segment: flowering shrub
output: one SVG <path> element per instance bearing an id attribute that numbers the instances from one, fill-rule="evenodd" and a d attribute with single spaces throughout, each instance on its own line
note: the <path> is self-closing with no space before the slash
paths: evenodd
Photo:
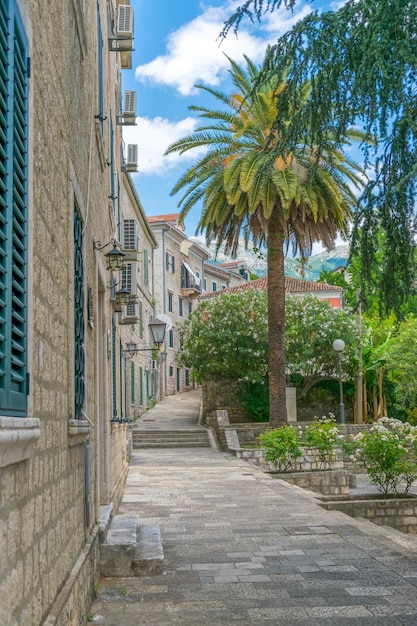
<path id="1" fill-rule="evenodd" d="M 339 429 L 336 425 L 334 415 L 330 412 L 328 416 L 316 417 L 314 422 L 306 427 L 304 434 L 305 442 L 310 446 L 316 448 L 318 457 L 323 469 L 327 468 L 331 462 L 335 457 L 335 448 L 341 441 L 341 437 Z"/>
<path id="2" fill-rule="evenodd" d="M 267 381 L 268 361 L 267 293 L 254 289 L 236 293 L 225 293 L 216 298 L 203 301 L 179 327 L 181 349 L 178 358 L 179 365 L 192 369 L 193 379 L 199 382 L 216 378 L 231 378 L 250 385 L 265 385 Z M 355 316 L 345 310 L 332 308 L 325 302 L 313 296 L 286 296 L 286 368 L 288 374 L 298 374 L 311 384 L 325 378 L 338 376 L 338 355 L 331 345 L 334 339 L 342 336 L 347 344 L 342 356 L 343 378 L 352 378 L 356 373 L 358 336 Z"/>
<path id="3" fill-rule="evenodd" d="M 264 385 L 267 374 L 268 343 L 267 334 L 267 307 L 266 294 L 255 289 L 248 292 L 229 294 L 223 294 L 214 299 L 202 302 L 183 323 L 179 329 L 181 350 L 178 359 L 179 364 L 191 369 L 195 381 L 200 382 L 220 377 Z"/>
<path id="4" fill-rule="evenodd" d="M 398 495 L 406 495 L 410 489 L 413 482 L 417 477 L 417 464 L 416 460 L 417 444 L 417 428 L 406 422 L 388 418 L 382 418 L 368 431 L 362 432 L 351 438 L 344 450 L 351 451 L 351 459 L 360 466 L 365 468 L 372 482 L 378 490 L 384 493 L 394 492 Z"/>
<path id="5" fill-rule="evenodd" d="M 300 442 L 300 433 L 294 426 L 286 426 L 266 431 L 259 436 L 258 440 L 264 450 L 264 455 L 266 460 L 274 463 L 278 468 L 278 470 L 284 472 L 288 470 L 297 458 L 301 455 Z"/>

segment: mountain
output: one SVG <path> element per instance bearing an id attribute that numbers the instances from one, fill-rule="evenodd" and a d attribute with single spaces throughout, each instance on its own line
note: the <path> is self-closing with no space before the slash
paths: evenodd
<path id="1" fill-rule="evenodd" d="M 288 277 L 301 278 L 308 280 L 317 281 L 322 270 L 333 271 L 341 266 L 346 267 L 349 251 L 349 244 L 336 246 L 332 251 L 325 251 L 310 257 L 304 264 L 304 277 L 300 259 L 287 257 L 285 260 L 285 273 Z M 259 277 L 265 276 L 267 272 L 267 264 L 266 255 L 251 248 L 246 249 L 242 240 L 242 245 L 240 245 L 235 259 L 237 259 L 245 262 L 251 272 Z M 216 247 L 214 243 L 208 248 L 203 237 L 191 237 L 190 239 L 211 253 L 211 260 L 216 261 L 220 263 L 232 260 L 230 256 L 224 253 L 224 247 L 222 246 L 216 256 Z"/>

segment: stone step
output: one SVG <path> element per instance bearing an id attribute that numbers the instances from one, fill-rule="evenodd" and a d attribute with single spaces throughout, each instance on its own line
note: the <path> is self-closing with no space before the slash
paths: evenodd
<path id="1" fill-rule="evenodd" d="M 210 443 L 208 433 L 204 428 L 203 430 L 171 431 L 133 431 L 132 435 L 133 439 L 133 447 L 136 449 L 140 448 L 159 447 L 169 448 L 194 447 L 210 447 Z"/>
<path id="2" fill-rule="evenodd" d="M 207 447 L 211 447 L 209 442 L 190 441 L 186 442 L 174 441 L 159 441 L 157 442 L 134 442 L 133 447 L 134 449 L 157 448 L 193 448 L 200 447 L 198 448 Z"/>
<path id="3" fill-rule="evenodd" d="M 105 541 L 100 546 L 100 565 L 101 575 L 108 577 L 129 577 L 154 574 L 160 574 L 162 571 L 164 556 L 159 526 L 155 524 L 149 525 L 140 525 L 137 516 L 117 515 L 112 518 Z"/>

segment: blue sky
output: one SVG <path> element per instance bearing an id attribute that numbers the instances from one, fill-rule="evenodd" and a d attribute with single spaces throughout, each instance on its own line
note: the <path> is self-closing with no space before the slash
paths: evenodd
<path id="1" fill-rule="evenodd" d="M 275 42 L 278 36 L 289 30 L 292 24 L 312 10 L 312 5 L 300 0 L 294 13 L 283 10 L 266 14 L 260 24 L 253 25 L 248 21 L 242 22 L 237 38 L 232 32 L 221 44 L 218 37 L 225 21 L 242 0 L 131 0 L 135 15 L 135 47 L 132 70 L 123 70 L 123 89 L 135 89 L 137 93 L 137 126 L 124 128 L 124 142 L 138 144 L 139 173 L 131 175 L 147 215 L 153 215 L 177 212 L 179 196 L 170 197 L 170 191 L 184 171 L 192 162 L 193 154 L 162 156 L 170 143 L 192 132 L 199 123 L 194 114 L 187 109 L 190 104 L 213 105 L 214 99 L 193 87 L 198 82 L 227 90 L 227 75 L 228 63 L 224 52 L 240 63 L 244 52 L 255 62 L 261 62 L 267 45 Z M 194 235 L 200 212 L 195 209 L 187 218 L 185 225 L 188 236 Z M 313 8 L 324 5 L 330 7 L 331 3 L 313 2 Z"/>

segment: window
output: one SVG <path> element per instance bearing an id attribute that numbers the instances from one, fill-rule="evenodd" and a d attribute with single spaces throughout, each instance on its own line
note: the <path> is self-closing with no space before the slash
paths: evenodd
<path id="1" fill-rule="evenodd" d="M 170 348 L 174 348 L 174 334 L 172 329 L 170 330 L 169 331 L 169 346 Z"/>
<path id="2" fill-rule="evenodd" d="M 175 257 L 171 254 L 168 252 L 166 252 L 166 271 L 170 271 L 173 273 L 175 273 Z"/>
<path id="3" fill-rule="evenodd" d="M 226 289 L 226 285 L 224 284 L 222 284 L 221 287 L 222 291 L 224 289 Z"/>
<path id="4" fill-rule="evenodd" d="M 188 387 L 190 386 L 190 381 L 189 370 L 187 369 L 185 369 L 185 386 Z"/>
<path id="5" fill-rule="evenodd" d="M 212 281 L 212 291 L 217 291 L 217 283 L 214 281 Z"/>
<path id="6" fill-rule="evenodd" d="M 168 312 L 173 312 L 173 294 L 169 292 L 168 295 Z"/>
<path id="7" fill-rule="evenodd" d="M 189 302 L 188 306 L 188 310 L 189 314 L 191 314 L 193 309 L 193 307 L 192 302 Z"/>
<path id="8" fill-rule="evenodd" d="M 28 377 L 27 372 L 27 163 L 28 141 L 27 111 L 28 101 L 28 45 L 16 1 L 0 2 L 0 35 L 2 43 L 0 47 L 0 148 L 1 152 L 0 167 L 0 409 L 3 415 L 24 416 L 27 412 Z"/>
<path id="9" fill-rule="evenodd" d="M 84 395 L 85 383 L 84 379 L 85 367 L 84 332 L 85 332 L 84 307 L 84 274 L 82 250 L 83 245 L 82 236 L 82 221 L 78 212 L 77 205 L 74 209 L 74 418 L 78 420 L 83 420 L 82 410 L 84 403 Z"/>
<path id="10" fill-rule="evenodd" d="M 174 373 L 174 369 L 173 366 L 170 366 L 169 369 L 169 376 L 172 377 Z"/>
<path id="11" fill-rule="evenodd" d="M 180 296 L 178 300 L 179 306 L 179 316 L 183 316 L 183 300 Z"/>
<path id="12" fill-rule="evenodd" d="M 204 277 L 203 282 L 203 287 L 205 293 L 207 290 L 207 281 Z"/>

